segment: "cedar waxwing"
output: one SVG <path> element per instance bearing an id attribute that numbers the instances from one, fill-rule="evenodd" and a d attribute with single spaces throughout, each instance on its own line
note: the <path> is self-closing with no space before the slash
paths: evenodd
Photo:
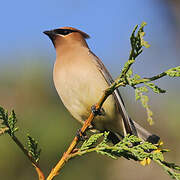
<path id="1" fill-rule="evenodd" d="M 85 39 L 89 38 L 89 35 L 77 29 L 70 27 L 65 27 L 61 28 L 43 32 L 52 40 L 52 41 L 56 50 L 56 61 L 54 65 L 53 78 L 56 89 L 63 103 L 75 119 L 82 123 L 87 119 L 90 114 L 92 105 L 98 102 L 99 99 L 102 95 L 103 91 L 110 86 L 113 81 L 111 76 L 102 62 L 89 48 L 87 44 Z M 159 140 L 159 137 L 150 133 L 134 121 L 130 119 L 125 109 L 124 104 L 121 97 L 118 89 L 116 89 L 112 95 L 110 95 L 103 105 L 103 109 L 104 113 L 102 115 L 96 116 L 92 123 L 92 128 L 101 131 L 110 131 L 112 136 L 111 140 L 115 143 L 121 138 L 124 137 L 127 133 L 135 135 L 141 138 L 142 140 L 151 142 L 156 144 Z"/>

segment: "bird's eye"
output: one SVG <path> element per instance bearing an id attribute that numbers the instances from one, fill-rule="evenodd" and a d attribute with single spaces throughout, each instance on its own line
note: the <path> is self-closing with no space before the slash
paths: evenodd
<path id="1" fill-rule="evenodd" d="M 70 33 L 70 31 L 66 30 L 64 30 L 63 35 L 66 35 Z"/>
<path id="2" fill-rule="evenodd" d="M 67 35 L 71 33 L 72 33 L 72 31 L 68 29 L 55 29 L 54 31 L 56 34 Z"/>

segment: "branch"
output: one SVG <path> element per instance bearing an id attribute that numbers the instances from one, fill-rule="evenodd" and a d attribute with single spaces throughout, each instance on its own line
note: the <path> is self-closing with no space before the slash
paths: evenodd
<path id="1" fill-rule="evenodd" d="M 21 150 L 29 160 L 32 164 L 34 166 L 39 178 L 39 180 L 45 180 L 44 174 L 43 173 L 39 165 L 38 160 L 37 162 L 34 158 L 29 152 L 23 145 L 16 136 L 12 136 L 13 141 L 16 143 L 16 144 Z"/>
<path id="2" fill-rule="evenodd" d="M 24 146 L 20 141 L 15 135 L 15 132 L 19 129 L 16 126 L 17 119 L 14 111 L 13 109 L 9 116 L 8 111 L 1 107 L 0 108 L 0 119 L 3 121 L 0 124 L 0 130 L 1 134 L 5 133 L 8 134 L 15 143 L 21 150 L 29 160 L 32 164 L 34 166 L 39 178 L 39 180 L 45 180 L 44 174 L 43 173 L 38 163 L 39 163 L 39 157 L 37 156 L 33 156 L 35 155 L 31 153 L 31 151 L 30 151 L 24 147 Z M 34 153 L 37 149 L 37 147 L 35 148 L 32 147 L 33 141 L 32 143 L 28 143 L 29 147 L 31 147 L 32 150 Z"/>
<path id="3" fill-rule="evenodd" d="M 163 72 L 155 76 L 149 78 L 145 78 L 135 81 L 137 82 L 133 85 L 137 85 L 142 83 L 151 82 L 159 79 L 165 76 L 167 76 L 167 73 L 165 72 Z"/>

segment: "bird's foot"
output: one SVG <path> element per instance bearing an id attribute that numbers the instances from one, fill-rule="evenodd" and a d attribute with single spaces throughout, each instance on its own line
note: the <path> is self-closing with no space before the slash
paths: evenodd
<path id="1" fill-rule="evenodd" d="M 105 114 L 105 110 L 102 108 L 98 109 L 97 110 L 96 105 L 93 105 L 91 108 L 91 110 L 94 116 L 100 115 L 98 116 L 104 116 Z"/>
<path id="2" fill-rule="evenodd" d="M 82 129 L 78 129 L 77 132 L 77 134 L 76 135 L 79 141 L 85 141 L 87 138 L 85 131 L 84 133 L 80 130 Z"/>

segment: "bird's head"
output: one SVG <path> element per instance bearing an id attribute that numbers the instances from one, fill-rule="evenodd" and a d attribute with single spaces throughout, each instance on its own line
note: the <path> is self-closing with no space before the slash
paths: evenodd
<path id="1" fill-rule="evenodd" d="M 61 45 L 65 45 L 80 44 L 83 46 L 87 46 L 85 39 L 90 38 L 89 35 L 75 28 L 69 27 L 64 27 L 60 28 L 42 32 L 45 34 L 50 38 L 53 43 L 55 47 L 56 48 Z"/>

